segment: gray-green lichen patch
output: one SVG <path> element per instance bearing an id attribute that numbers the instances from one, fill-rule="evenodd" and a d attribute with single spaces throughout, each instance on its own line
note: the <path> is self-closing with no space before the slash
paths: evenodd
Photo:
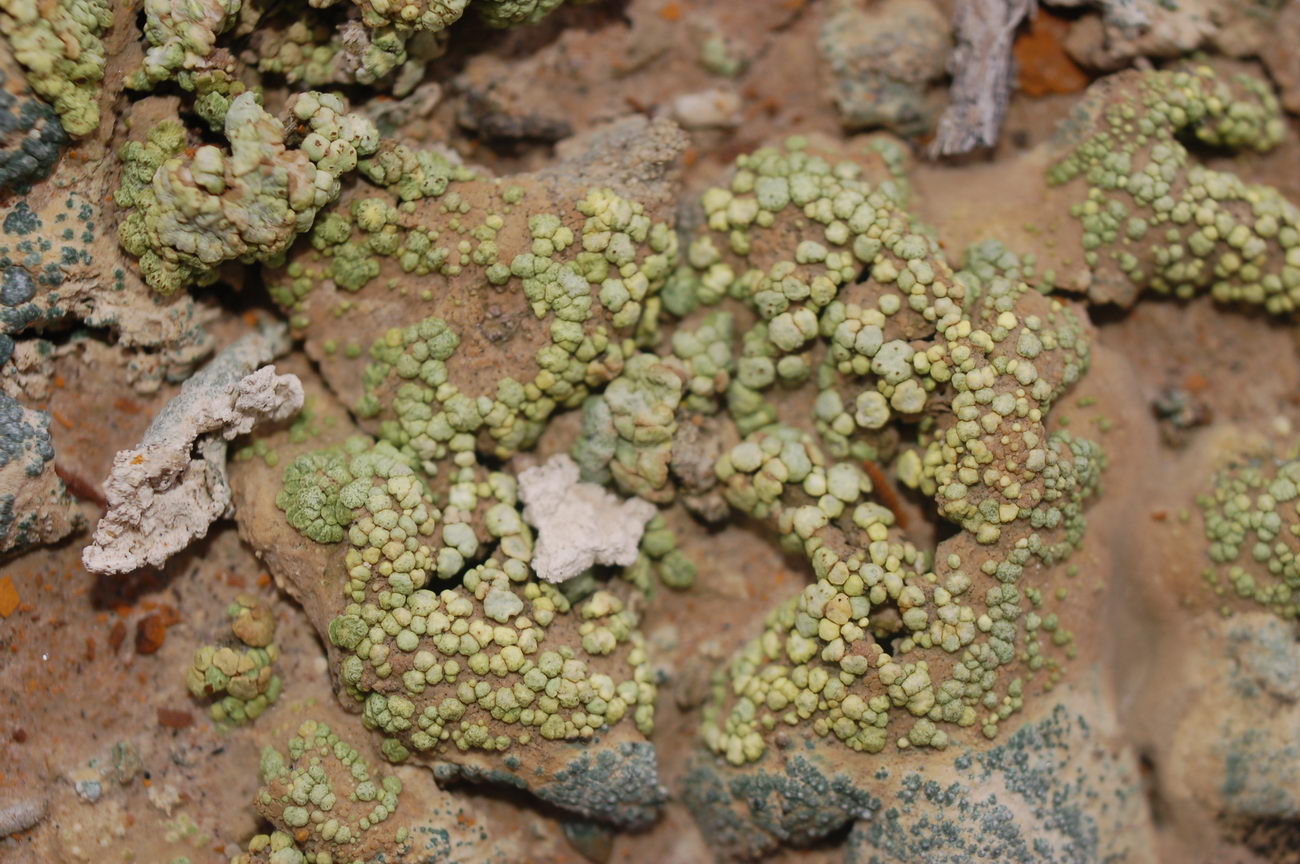
<path id="1" fill-rule="evenodd" d="M 4 46 L 0 46 L 0 188 L 24 189 L 29 184 L 46 178 L 69 140 L 55 110 L 30 92 L 24 74 Z"/>
<path id="2" fill-rule="evenodd" d="M 0 391 L 0 554 L 21 550 L 36 544 L 53 542 L 82 527 L 85 521 L 56 473 L 52 440 L 49 429 L 51 418 L 49 414 L 26 409 L 13 398 Z"/>
<path id="3" fill-rule="evenodd" d="M 829 69 L 830 91 L 844 125 L 850 129 L 886 128 L 904 135 L 926 133 L 933 125 L 938 105 L 937 93 L 927 93 L 929 86 L 943 77 L 951 45 L 948 19 L 927 1 L 895 0 L 865 6 L 852 0 L 835 0 L 822 23 L 817 45 L 821 58 Z"/>
<path id="4" fill-rule="evenodd" d="M 854 825 L 845 860 L 854 864 L 901 864 L 926 859 L 929 854 L 941 850 L 942 860 L 956 864 L 1068 864 L 1123 859 L 1106 855 L 1107 850 L 1124 845 L 1102 835 L 1095 812 L 1140 805 L 1138 790 L 1131 786 L 1112 787 L 1112 777 L 1123 769 L 1109 757 L 1093 758 L 1097 736 L 1084 718 L 1059 705 L 1044 720 L 1021 727 L 996 746 L 982 752 L 967 752 L 956 760 L 950 776 L 938 781 L 924 771 L 902 770 L 893 794 L 884 796 L 876 813 Z"/>

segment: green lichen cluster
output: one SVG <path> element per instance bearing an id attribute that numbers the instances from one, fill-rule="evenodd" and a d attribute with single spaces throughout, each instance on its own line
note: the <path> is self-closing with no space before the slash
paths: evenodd
<path id="1" fill-rule="evenodd" d="M 518 291 L 537 319 L 548 322 L 549 341 L 534 353 L 536 371 L 529 375 L 505 375 L 479 392 L 467 392 L 453 382 L 458 378 L 449 359 L 461 340 L 445 321 L 433 317 L 389 332 L 371 347 L 358 414 L 380 419 L 383 437 L 429 464 L 451 453 L 471 454 L 477 447 L 502 458 L 531 446 L 557 407 L 577 406 L 595 386 L 619 373 L 635 346 L 615 330 L 648 340 L 660 305 L 656 295 L 676 262 L 676 236 L 665 224 L 651 222 L 642 206 L 607 189 L 593 188 L 575 203 L 567 221 L 554 213 L 522 211 L 531 201 L 522 187 L 478 180 L 439 156 L 414 153 L 401 147 L 382 152 L 362 166 L 363 172 L 403 202 L 394 204 L 382 197 L 353 198 L 344 215 L 339 207 L 321 219 L 311 233 L 314 254 L 297 256 L 271 288 L 272 296 L 290 310 L 301 308 L 316 287 L 325 281 L 352 294 L 373 285 L 405 293 L 414 279 L 380 277 L 386 268 L 411 277 L 437 276 L 468 281 L 477 277 L 504 291 Z M 530 243 L 506 261 L 497 238 L 525 226 Z M 435 299 L 431 287 L 417 296 L 422 303 Z M 335 314 L 346 316 L 352 303 L 343 300 Z"/>
<path id="2" fill-rule="evenodd" d="M 1280 142 L 1285 124 L 1269 84 L 1245 73 L 1221 77 L 1206 66 L 1144 73 L 1098 85 L 1063 131 L 1073 148 L 1049 173 L 1049 182 L 1060 185 L 1080 178 L 1088 191 L 1070 211 L 1082 226 L 1085 259 L 1096 279 L 1123 299 L 1143 288 L 1184 298 L 1207 292 L 1220 301 L 1254 304 L 1280 315 L 1292 314 L 1300 303 L 1300 211 L 1274 188 L 1245 182 L 1232 173 L 1212 170 L 1194 162 L 1179 137 L 1186 135 L 1214 148 L 1266 150 Z"/>
<path id="3" fill-rule="evenodd" d="M 57 0 L 43 4 L 32 0 L 4 0 L 0 5 L 0 31 L 8 40 L 15 58 L 27 71 L 27 83 L 35 93 L 52 105 L 67 133 L 76 137 L 88 135 L 99 126 L 99 99 L 106 61 L 105 49 L 101 38 L 112 22 L 112 6 L 105 0 Z"/>
<path id="4" fill-rule="evenodd" d="M 673 501 L 679 486 L 693 492 L 703 481 L 690 463 L 700 460 L 683 457 L 689 451 L 679 436 L 679 423 L 689 425 L 717 413 L 731 384 L 736 365 L 734 355 L 734 318 L 728 311 L 707 313 L 695 327 L 681 326 L 672 331 L 670 355 L 661 357 L 647 352 L 630 356 L 622 371 L 603 392 L 584 403 L 584 427 L 572 451 L 587 479 L 602 483 L 611 476 L 622 492 L 662 504 Z"/>
<path id="5" fill-rule="evenodd" d="M 352 0 L 362 10 L 362 22 L 370 29 L 392 26 L 409 31 L 442 31 L 454 24 L 471 4 L 469 0 Z M 475 0 L 471 6 L 489 26 L 504 28 L 537 22 L 563 4 L 566 0 Z M 590 0 L 571 0 L 571 2 L 590 2 Z"/>
<path id="6" fill-rule="evenodd" d="M 1203 572 L 1205 581 L 1218 597 L 1235 598 L 1265 607 L 1285 619 L 1300 619 L 1300 459 L 1293 452 L 1288 458 L 1242 457 L 1215 474 L 1212 490 L 1197 499 L 1203 514 L 1208 556 L 1215 564 Z"/>
<path id="7" fill-rule="evenodd" d="M 206 645 L 198 649 L 186 674 L 186 687 L 197 700 L 216 699 L 208 710 L 214 722 L 223 725 L 243 725 L 256 719 L 278 700 L 282 687 L 281 679 L 271 670 L 279 655 L 279 648 L 274 644 L 275 620 L 271 608 L 247 595 L 240 595 L 228 610 L 231 630 L 238 641 L 220 645 Z"/>
<path id="8" fill-rule="evenodd" d="M 397 80 L 391 82 L 395 90 L 406 87 L 405 75 L 421 76 L 426 62 L 443 53 L 443 40 L 438 35 L 419 33 L 413 38 L 407 29 L 395 26 L 367 29 L 355 22 L 347 22 L 337 28 L 313 19 L 296 18 L 282 27 L 262 25 L 255 45 L 258 73 L 282 76 L 289 84 L 301 84 L 312 88 L 345 84 L 380 85 L 396 73 Z"/>
<path id="9" fill-rule="evenodd" d="M 623 577 L 645 592 L 649 593 L 655 575 L 664 586 L 674 590 L 686 590 L 694 586 L 698 571 L 696 566 L 679 547 L 677 534 L 668 525 L 663 515 L 659 513 L 648 523 L 640 545 L 637 561 L 623 570 Z"/>
<path id="10" fill-rule="evenodd" d="M 1062 560 L 1082 539 L 1084 501 L 1096 487 L 1103 458 L 1097 445 L 1045 428 L 1050 404 L 1087 369 L 1088 343 L 1076 313 L 1007 274 L 1020 272 L 1020 261 L 992 255 L 1007 266 L 955 273 L 906 213 L 899 184 L 870 185 L 854 161 L 830 162 L 796 138 L 784 149 L 766 148 L 738 158 L 729 186 L 711 189 L 701 198 L 708 223 L 687 250 L 690 272 L 677 275 L 700 304 L 739 299 L 754 312 L 728 392 L 728 412 L 747 437 L 718 460 L 715 471 L 731 507 L 774 526 L 786 548 L 806 555 L 817 581 L 770 613 L 763 632 L 718 673 L 703 725 L 705 745 L 737 766 L 761 758 L 773 733 L 794 728 L 843 741 L 852 750 L 878 752 L 888 745 L 945 747 L 956 729 L 975 726 L 991 737 L 1033 689 L 1051 688 L 1072 650 L 1072 635 L 1027 574 Z M 905 539 L 860 461 L 882 460 L 899 481 L 933 498 L 938 515 L 963 529 L 931 555 Z M 775 421 L 786 393 L 814 387 L 813 422 L 819 435 Z"/>
<path id="11" fill-rule="evenodd" d="M 246 855 L 236 857 L 231 864 L 250 864 L 264 860 L 270 864 L 362 864 L 402 853 L 408 844 L 409 829 L 393 826 L 403 786 L 397 777 L 374 772 L 365 758 L 321 721 L 308 720 L 299 727 L 295 736 L 289 739 L 285 753 L 271 746 L 262 749 L 260 771 L 262 786 L 255 797 L 256 810 L 278 830 L 269 835 L 258 835 L 250 841 Z"/>
<path id="12" fill-rule="evenodd" d="M 212 58 L 218 37 L 235 24 L 244 0 L 190 0 L 180 3 L 169 0 L 146 0 L 144 7 L 145 17 L 144 34 L 149 43 L 139 75 L 142 80 L 135 83 L 144 87 L 179 76 L 189 76 L 217 70 Z M 220 70 L 228 76 L 232 67 L 228 63 Z"/>
<path id="13" fill-rule="evenodd" d="M 399 762 L 413 751 L 435 753 L 450 747 L 501 752 L 539 736 L 546 740 L 586 738 L 629 715 L 646 735 L 653 721 L 654 686 L 634 614 L 611 592 L 599 591 L 575 606 L 553 586 L 535 581 L 527 565 L 532 555 L 532 535 L 520 516 L 513 477 L 498 473 L 485 474 L 471 463 L 452 470 L 440 510 L 424 482 L 387 440 L 370 447 L 364 439 L 352 439 L 344 450 L 305 454 L 286 470 L 285 487 L 277 501 L 293 523 L 322 543 L 345 538 L 345 604 L 328 628 L 329 641 L 343 653 L 338 672 L 347 691 L 363 705 L 363 723 L 384 733 L 384 755 Z"/>
<path id="14" fill-rule="evenodd" d="M 344 687 L 362 706 L 364 724 L 384 734 L 384 755 L 397 762 L 414 753 L 510 752 L 546 741 L 587 741 L 625 720 L 646 735 L 652 730 L 655 685 L 634 610 L 611 588 L 571 596 L 532 575 L 533 537 L 523 520 L 512 476 L 480 467 L 479 453 L 507 456 L 533 444 L 558 406 L 580 404 L 594 387 L 620 373 L 636 342 L 610 331 L 636 332 L 658 312 L 656 294 L 675 264 L 675 234 L 651 221 L 639 204 L 600 187 L 587 190 L 564 216 L 529 208 L 532 199 L 524 186 L 477 180 L 439 157 L 396 148 L 377 155 L 363 171 L 391 197 L 358 197 L 318 221 L 310 250 L 285 270 L 292 282 L 273 289 L 280 302 L 301 304 L 326 278 L 349 293 L 385 291 L 381 273 L 386 266 L 418 277 L 476 280 L 517 294 L 525 314 L 541 321 L 548 338 L 535 355 L 536 371 L 487 384 L 463 377 L 462 336 L 443 318 L 428 317 L 386 332 L 370 346 L 357 413 L 373 423 L 380 441 L 353 440 L 339 450 L 305 454 L 288 467 L 278 502 L 291 523 L 318 542 L 344 542 L 345 602 L 327 629 Z M 523 249 L 507 257 L 497 245 L 499 234 L 517 242 L 523 231 Z M 670 579 L 687 579 L 674 555 Z M 507 757 L 509 771 L 522 766 L 520 758 Z"/>
<path id="15" fill-rule="evenodd" d="M 354 523 L 346 556 L 348 603 L 329 626 L 330 641 L 345 653 L 339 675 L 350 693 L 364 704 L 363 722 L 385 733 L 384 753 L 397 762 L 410 751 L 437 752 L 445 748 L 504 751 L 537 735 L 544 739 L 589 739 L 600 729 L 631 714 L 646 735 L 652 726 L 655 690 L 634 614 L 613 594 L 600 590 L 575 607 L 553 586 L 533 580 L 526 563 L 532 552 L 527 533 L 512 500 L 490 507 L 485 520 L 491 533 L 501 532 L 497 557 L 490 557 L 451 582 L 431 583 L 434 572 L 417 567 L 421 560 L 398 541 L 412 521 L 398 518 L 390 531 L 381 526 L 394 521 L 395 509 L 382 509 Z M 467 531 L 457 558 L 477 557 L 477 540 Z M 593 661 L 616 653 L 613 675 L 595 671 Z M 562 632 L 558 637 L 549 631 L 558 624 Z"/>
<path id="16" fill-rule="evenodd" d="M 339 96 L 310 92 L 295 96 L 288 107 L 290 118 L 304 133 L 296 149 L 287 147 L 285 127 L 259 105 L 254 93 L 236 95 L 223 119 L 230 152 L 213 145 L 201 145 L 189 156 L 182 151 L 186 138 L 180 124 L 164 122 L 151 130 L 145 144 L 129 143 L 122 148 L 123 183 L 116 194 L 117 203 L 128 210 L 118 230 L 123 248 L 140 259 L 140 268 L 150 288 L 167 295 L 189 284 L 214 281 L 218 267 L 226 261 L 261 262 L 284 252 L 295 237 L 310 228 L 318 210 L 339 195 L 339 177 L 355 168 L 359 157 L 375 151 L 379 135 L 370 122 L 350 113 Z"/>

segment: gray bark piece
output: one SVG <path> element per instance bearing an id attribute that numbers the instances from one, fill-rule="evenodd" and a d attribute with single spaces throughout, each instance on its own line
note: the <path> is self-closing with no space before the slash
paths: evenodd
<path id="1" fill-rule="evenodd" d="M 0 838 L 31 828 L 45 817 L 47 812 L 47 803 L 45 799 L 36 797 L 0 803 Z"/>
<path id="2" fill-rule="evenodd" d="M 1034 0 L 959 0 L 953 16 L 957 42 L 949 64 L 953 77 L 949 105 L 942 115 L 930 152 L 931 157 L 961 154 L 980 147 L 990 147 L 995 145 L 1010 96 L 1014 63 L 1012 49 L 1016 27 L 1034 11 Z"/>
<path id="3" fill-rule="evenodd" d="M 189 380 L 152 422 L 137 447 L 119 452 L 103 488 L 109 505 L 81 559 L 89 571 L 100 573 L 125 573 L 145 565 L 159 566 L 195 539 L 204 536 L 211 523 L 229 511 L 231 497 L 225 470 L 227 442 L 262 422 L 285 419 L 301 409 L 304 389 L 295 375 L 276 375 L 274 367 L 264 365 L 289 347 L 283 326 L 241 337 Z"/>

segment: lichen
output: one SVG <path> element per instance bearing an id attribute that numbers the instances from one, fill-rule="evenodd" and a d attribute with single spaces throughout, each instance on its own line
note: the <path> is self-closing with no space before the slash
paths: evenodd
<path id="1" fill-rule="evenodd" d="M 111 5 L 105 0 L 59 0 L 41 5 L 34 0 L 5 0 L 0 6 L 0 32 L 7 37 L 15 59 L 28 70 L 27 82 L 34 92 L 52 105 L 67 133 L 77 137 L 86 136 L 99 127 L 99 101 L 106 60 L 105 50 L 101 37 L 112 22 Z"/>
<path id="2" fill-rule="evenodd" d="M 1219 301 L 1258 305 L 1278 316 L 1294 312 L 1300 299 L 1300 211 L 1275 188 L 1245 182 L 1230 172 L 1212 170 L 1194 162 L 1179 135 L 1190 135 L 1203 144 L 1234 150 L 1266 151 L 1281 141 L 1284 125 L 1278 102 L 1267 83 L 1244 73 L 1221 77 L 1205 65 L 1116 76 L 1094 86 L 1058 135 L 1067 154 L 1050 169 L 1049 182 L 1085 189 L 1070 213 L 1080 222 L 1085 260 L 1092 271 L 1094 299 L 1131 303 L 1142 289 L 1184 298 L 1207 292 Z"/>
<path id="3" fill-rule="evenodd" d="M 342 99 L 333 95 L 309 92 L 291 98 L 288 110 L 291 121 L 305 133 L 297 147 L 289 150 L 284 125 L 263 110 L 253 93 L 241 93 L 232 101 L 223 121 L 230 152 L 212 145 L 199 146 L 190 157 L 181 152 L 186 140 L 180 125 L 163 123 L 151 131 L 146 145 L 124 145 L 121 156 L 128 166 L 117 202 L 128 211 L 119 228 L 122 247 L 140 259 L 139 266 L 149 286 L 166 295 L 194 282 L 211 282 L 223 261 L 264 261 L 285 251 L 295 237 L 309 229 L 318 211 L 339 194 L 339 177 L 355 168 L 359 157 L 375 151 L 379 135 L 370 122 L 347 112 Z"/>
<path id="4" fill-rule="evenodd" d="M 1300 618 L 1300 517 L 1300 459 L 1293 455 L 1243 455 L 1214 475 L 1210 490 L 1197 498 L 1203 517 L 1207 556 L 1214 564 L 1202 572 L 1207 586 L 1226 600 L 1234 598 L 1266 607 L 1284 619 Z"/>
<path id="5" fill-rule="evenodd" d="M 257 719 L 267 708 L 278 700 L 282 687 L 281 679 L 270 668 L 279 656 L 279 647 L 274 644 L 275 618 L 269 607 L 247 595 L 239 595 L 228 610 L 231 632 L 243 648 L 226 644 L 205 645 L 198 649 L 186 674 L 186 687 L 196 699 L 216 699 L 209 709 L 211 719 L 221 725 L 242 725 Z"/>

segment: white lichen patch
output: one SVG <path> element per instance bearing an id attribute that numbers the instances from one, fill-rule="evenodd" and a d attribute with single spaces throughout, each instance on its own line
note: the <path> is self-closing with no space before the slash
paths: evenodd
<path id="1" fill-rule="evenodd" d="M 523 471 L 519 476 L 519 494 L 526 505 L 523 514 L 526 521 L 537 529 L 538 537 L 531 565 L 539 577 L 551 583 L 563 582 L 597 564 L 627 566 L 636 562 L 638 546 L 646 525 L 657 512 L 654 505 L 638 498 L 622 499 L 597 484 L 579 482 L 579 467 L 567 454 L 558 454 L 543 464 Z"/>

